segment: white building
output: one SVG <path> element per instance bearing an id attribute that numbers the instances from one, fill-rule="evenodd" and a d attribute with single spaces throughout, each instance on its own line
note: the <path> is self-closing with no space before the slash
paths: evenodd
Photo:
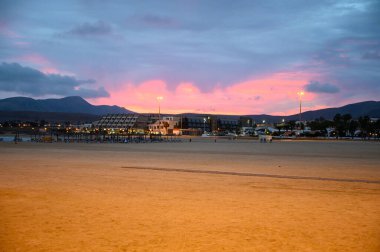
<path id="1" fill-rule="evenodd" d="M 153 123 L 148 125 L 149 129 L 149 131 L 153 134 L 161 134 L 165 135 L 172 134 L 178 135 L 179 133 L 179 128 L 178 126 L 180 119 L 179 117 L 168 116 L 164 116 L 161 120 L 157 120 L 157 121 Z"/>

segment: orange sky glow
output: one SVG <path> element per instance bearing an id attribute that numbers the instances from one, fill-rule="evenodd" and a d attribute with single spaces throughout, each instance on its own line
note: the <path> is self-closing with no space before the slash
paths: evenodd
<path id="1" fill-rule="evenodd" d="M 253 114 L 259 114 L 288 115 L 298 113 L 299 109 L 299 100 L 297 92 L 303 89 L 305 84 L 315 76 L 310 73 L 301 73 L 283 72 L 230 85 L 226 87 L 216 86 L 210 91 L 206 92 L 201 91 L 194 83 L 188 82 L 183 82 L 178 84 L 175 89 L 169 89 L 167 83 L 162 80 L 151 80 L 137 84 L 127 83 L 120 84 L 117 89 L 113 89 L 109 88 L 110 96 L 106 98 L 90 99 L 93 104 L 119 105 L 136 112 L 145 113 L 156 113 L 158 109 L 157 95 L 164 97 L 160 104 L 162 113 L 187 113 L 236 114 L 236 115 Z M 303 99 L 303 110 L 307 110 L 325 108 L 324 106 L 316 106 L 312 104 L 316 94 L 305 92 Z"/>

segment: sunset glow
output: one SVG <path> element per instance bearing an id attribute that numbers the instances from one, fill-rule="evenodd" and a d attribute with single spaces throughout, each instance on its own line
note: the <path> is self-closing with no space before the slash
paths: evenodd
<path id="1" fill-rule="evenodd" d="M 162 113 L 183 113 L 187 112 L 198 113 L 241 114 L 255 114 L 268 113 L 282 115 L 287 115 L 297 113 L 298 109 L 298 98 L 297 93 L 307 81 L 308 74 L 300 74 L 298 80 L 297 73 L 281 73 L 255 80 L 251 80 L 239 83 L 232 84 L 226 87 L 216 87 L 209 91 L 202 91 L 193 83 L 187 82 L 179 83 L 174 90 L 170 90 L 164 80 L 154 80 L 135 85 L 130 83 L 118 85 L 117 90 L 110 90 L 110 97 L 106 98 L 90 99 L 93 104 L 119 104 L 136 112 L 147 113 L 154 111 L 157 105 L 154 99 L 158 93 L 163 95 L 165 99 L 160 99 Z M 305 94 L 305 108 L 311 109 L 315 109 L 316 105 L 312 102 L 316 98 L 316 94 Z"/>
<path id="2" fill-rule="evenodd" d="M 259 3 L 244 1 L 238 4 L 185 2 L 125 3 L 104 4 L 97 2 L 91 3 L 91 12 L 86 3 L 80 1 L 51 3 L 47 4 L 43 1 L 25 1 L 14 3 L 0 3 L 2 14 L 0 21 L 0 99 L 13 96 L 26 96 L 36 98 L 79 96 L 94 104 L 119 105 L 136 112 L 153 112 L 157 110 L 157 96 L 165 97 L 160 103 L 163 113 L 180 113 L 184 112 L 226 114 L 259 114 L 286 115 L 298 113 L 299 92 L 303 90 L 302 105 L 304 111 L 345 105 L 349 103 L 380 99 L 380 90 L 378 70 L 380 66 L 380 41 L 376 17 L 379 16 L 379 4 L 374 1 L 354 1 L 351 5 L 342 0 L 329 4 L 318 2 L 307 4 L 301 1 L 293 1 L 284 5 L 277 2 L 266 1 Z"/>
<path id="3" fill-rule="evenodd" d="M 380 0 L 328 0 L 316 1 L 294 0 L 159 0 L 143 1 L 121 0 L 0 0 L 0 251 L 177 251 L 182 252 L 205 251 L 348 251 L 380 251 Z"/>

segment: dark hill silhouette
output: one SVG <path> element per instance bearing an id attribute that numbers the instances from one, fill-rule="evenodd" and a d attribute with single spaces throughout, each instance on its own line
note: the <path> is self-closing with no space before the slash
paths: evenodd
<path id="1" fill-rule="evenodd" d="M 95 121 L 100 120 L 102 116 L 100 115 L 89 114 L 77 113 L 53 112 L 47 112 L 25 111 L 0 111 L 0 122 L 10 121 L 33 122 L 38 122 L 43 120 L 47 122 L 63 123 L 68 122 L 75 124 L 86 123 L 91 123 Z"/>
<path id="2" fill-rule="evenodd" d="M 18 97 L 8 98 L 0 100 L 0 111 L 23 111 L 46 112 L 52 112 L 75 113 L 81 113 L 97 115 L 102 115 L 114 113 L 133 113 L 133 112 L 124 108 L 117 106 L 110 106 L 104 105 L 96 106 L 89 103 L 81 97 L 77 96 L 72 96 L 59 99 L 35 99 L 24 97 Z"/>
<path id="3" fill-rule="evenodd" d="M 366 101 L 347 105 L 341 107 L 333 108 L 322 109 L 313 111 L 306 111 L 301 114 L 301 119 L 309 121 L 317 119 L 322 117 L 327 120 L 332 120 L 334 116 L 338 113 L 343 114 L 351 114 L 354 120 L 361 116 L 368 116 L 372 118 L 380 118 L 380 101 Z M 253 119 L 253 121 L 260 122 L 264 120 L 267 122 L 279 122 L 283 119 L 288 120 L 299 120 L 299 114 L 297 114 L 286 116 L 280 116 L 272 115 L 263 114 L 259 115 L 244 115 Z M 232 120 L 240 118 L 236 115 L 219 115 L 217 116 L 228 118 Z M 181 116 L 200 116 L 203 114 L 185 113 Z"/>
<path id="4" fill-rule="evenodd" d="M 0 100 L 0 121 L 11 120 L 31 119 L 36 118 L 40 119 L 46 117 L 56 121 L 61 117 L 62 121 L 66 118 L 71 120 L 86 121 L 96 120 L 102 115 L 118 113 L 132 113 L 134 112 L 118 106 L 109 106 L 105 105 L 97 106 L 92 105 L 82 98 L 77 96 L 72 96 L 59 99 L 53 99 L 37 100 L 25 97 L 18 97 L 8 98 Z M 366 101 L 347 105 L 340 107 L 323 109 L 312 111 L 307 111 L 302 113 L 302 120 L 313 120 L 322 117 L 328 120 L 332 120 L 337 113 L 344 114 L 351 114 L 354 119 L 367 115 L 374 118 L 380 118 L 380 101 Z M 261 114 L 263 115 L 245 115 L 257 122 L 264 120 L 268 122 L 279 122 L 283 119 L 288 120 L 298 120 L 299 116 L 298 114 L 287 116 L 281 116 Z M 240 115 L 217 115 L 218 117 L 229 118 L 232 120 L 240 118 Z M 201 116 L 201 114 L 186 113 L 181 116 Z"/>
<path id="5" fill-rule="evenodd" d="M 367 101 L 351 104 L 336 108 L 330 108 L 303 112 L 301 115 L 303 120 L 313 120 L 322 117 L 331 121 L 335 115 L 339 113 L 342 114 L 351 114 L 354 119 L 356 119 L 361 116 L 367 116 L 375 118 L 380 118 L 380 101 Z M 298 120 L 298 114 L 288 116 L 288 120 Z"/>

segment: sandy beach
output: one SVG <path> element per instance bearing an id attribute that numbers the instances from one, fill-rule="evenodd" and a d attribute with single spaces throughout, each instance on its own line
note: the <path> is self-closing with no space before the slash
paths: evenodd
<path id="1" fill-rule="evenodd" d="M 241 140 L 217 140 L 196 138 L 192 142 L 172 143 L 128 144 L 0 143 L 0 251 L 375 251 L 380 251 L 380 142 L 342 141 L 276 141 L 272 143 L 261 144 L 257 141 Z"/>

